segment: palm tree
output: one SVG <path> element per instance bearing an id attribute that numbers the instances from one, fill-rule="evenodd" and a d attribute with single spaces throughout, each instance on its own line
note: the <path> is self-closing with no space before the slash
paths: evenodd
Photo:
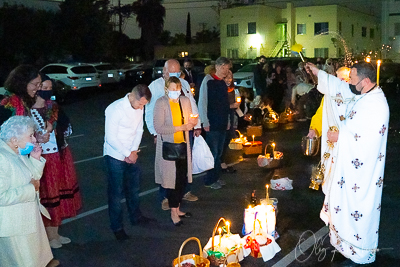
<path id="1" fill-rule="evenodd" d="M 154 59 L 154 45 L 155 45 L 159 35 L 162 33 L 163 29 L 165 13 L 165 9 L 162 5 L 162 0 L 138 0 L 132 4 L 135 15 L 137 16 L 136 19 L 141 30 L 141 38 L 144 60 Z"/>

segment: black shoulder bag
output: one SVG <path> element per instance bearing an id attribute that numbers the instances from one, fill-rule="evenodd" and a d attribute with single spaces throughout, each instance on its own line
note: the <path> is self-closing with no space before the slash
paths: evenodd
<path id="1" fill-rule="evenodd" d="M 170 161 L 185 160 L 187 157 L 187 146 L 185 142 L 177 143 L 172 143 L 163 141 L 162 136 L 161 134 L 162 146 L 162 155 L 164 160 Z M 184 121 L 182 109 L 180 99 L 179 101 L 179 105 L 181 113 L 182 125 L 184 124 Z M 184 137 L 185 139 L 185 135 L 184 133 Z"/>

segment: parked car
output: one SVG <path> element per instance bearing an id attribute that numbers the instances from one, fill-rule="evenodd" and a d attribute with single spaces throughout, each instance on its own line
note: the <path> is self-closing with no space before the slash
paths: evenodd
<path id="1" fill-rule="evenodd" d="M 143 65 L 142 63 L 129 63 L 125 65 L 118 70 L 120 78 L 121 81 L 125 80 L 126 76 L 126 72 L 137 69 Z"/>
<path id="2" fill-rule="evenodd" d="M 119 72 L 114 66 L 108 63 L 93 63 L 90 65 L 93 65 L 99 74 L 100 76 L 100 81 L 102 85 L 112 83 L 117 83 L 120 81 L 120 77 Z"/>
<path id="3" fill-rule="evenodd" d="M 156 59 L 153 66 L 152 77 L 153 80 L 158 78 L 162 77 L 163 73 L 162 73 L 165 62 L 169 59 Z M 192 63 L 193 61 L 193 66 L 192 68 L 194 72 L 199 73 L 203 73 L 206 65 L 205 63 L 197 59 L 191 59 Z M 182 70 L 183 66 L 184 58 L 180 58 L 176 60 L 178 60 Z"/>
<path id="4" fill-rule="evenodd" d="M 233 78 L 235 87 L 244 87 L 253 89 L 254 85 L 254 71 L 256 67 L 257 63 L 252 63 L 247 65 L 246 65 L 233 74 Z"/>
<path id="5" fill-rule="evenodd" d="M 125 73 L 125 78 L 124 82 L 128 85 L 134 85 L 142 83 L 148 85 L 151 83 L 152 79 L 153 65 L 149 64 L 142 64 L 140 65 L 135 67 L 134 69 L 128 70 Z"/>
<path id="6" fill-rule="evenodd" d="M 80 90 L 81 88 L 92 87 L 100 87 L 101 83 L 99 77 L 99 75 L 96 70 L 92 65 L 84 64 L 80 63 L 76 64 L 71 64 L 55 63 L 53 64 L 49 64 L 42 68 L 40 71 L 48 76 L 55 81 L 59 81 L 66 85 L 71 87 L 72 90 Z"/>

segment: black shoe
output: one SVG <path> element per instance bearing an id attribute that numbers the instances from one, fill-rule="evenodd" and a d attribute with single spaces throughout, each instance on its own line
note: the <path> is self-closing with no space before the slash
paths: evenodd
<path id="1" fill-rule="evenodd" d="M 126 240 L 131 238 L 125 233 L 124 229 L 120 229 L 122 230 L 119 230 L 115 232 L 114 233 L 115 236 L 117 240 L 121 241 Z"/>
<path id="2" fill-rule="evenodd" d="M 139 217 L 136 221 L 132 222 L 132 225 L 146 225 L 150 223 L 156 222 L 156 219 L 150 218 L 144 217 L 146 216 L 143 216 Z"/>
<path id="3" fill-rule="evenodd" d="M 181 221 L 175 222 L 177 223 L 173 222 L 174 225 L 178 227 L 182 225 L 183 223 L 183 221 L 179 220 Z"/>
<path id="4" fill-rule="evenodd" d="M 234 172 L 238 171 L 231 166 L 228 166 L 227 168 L 220 170 L 224 173 L 236 173 Z"/>
<path id="5" fill-rule="evenodd" d="M 181 218 L 191 218 L 192 216 L 193 215 L 189 212 L 184 213 L 186 214 L 180 215 L 178 216 Z"/>

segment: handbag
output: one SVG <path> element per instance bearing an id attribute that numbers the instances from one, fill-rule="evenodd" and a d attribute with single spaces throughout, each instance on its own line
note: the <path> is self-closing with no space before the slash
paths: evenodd
<path id="1" fill-rule="evenodd" d="M 162 146 L 162 153 L 163 159 L 169 161 L 186 160 L 187 158 L 187 146 L 186 142 L 176 143 L 167 142 L 163 141 L 162 135 L 161 134 Z M 183 115 L 181 104 L 179 99 L 179 105 L 181 113 L 182 121 L 182 125 L 184 124 L 184 120 Z"/>

